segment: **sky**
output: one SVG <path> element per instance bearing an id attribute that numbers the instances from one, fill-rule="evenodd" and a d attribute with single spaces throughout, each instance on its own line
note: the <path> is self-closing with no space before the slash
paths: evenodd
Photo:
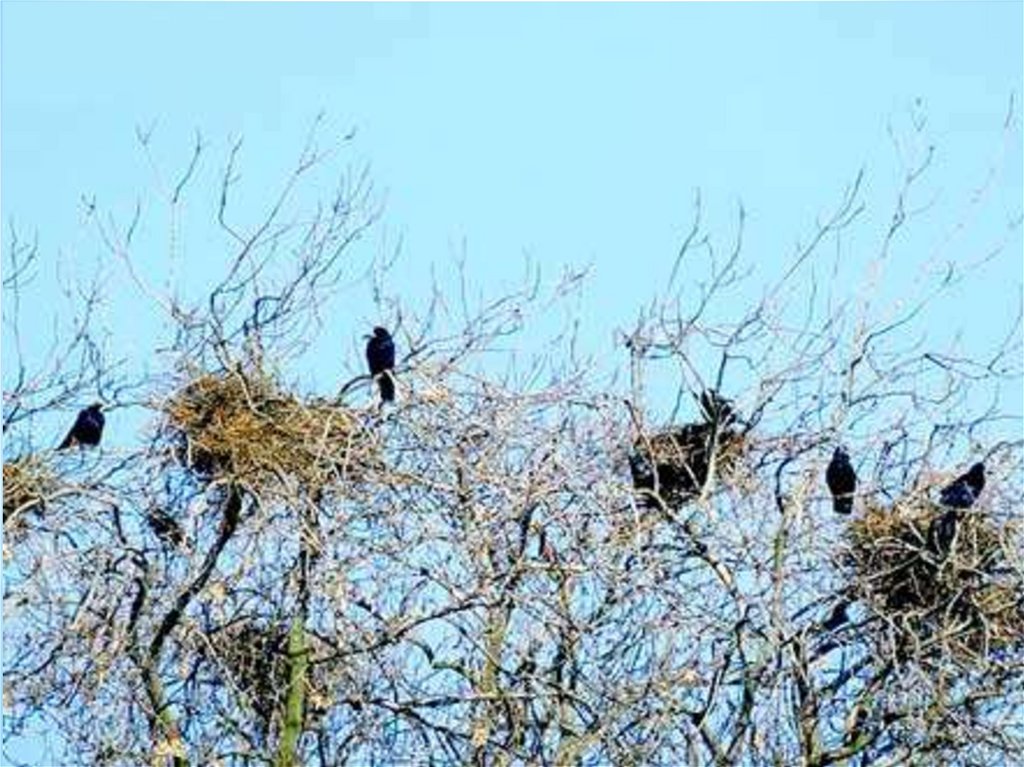
<path id="1" fill-rule="evenodd" d="M 140 260 L 161 270 L 170 228 L 153 194 L 153 172 L 136 140 L 137 128 L 152 129 L 153 162 L 169 177 L 185 166 L 197 130 L 208 147 L 174 245 L 187 255 L 186 281 L 209 279 L 216 262 L 207 199 L 233 139 L 242 137 L 240 211 L 262 210 L 294 161 L 313 120 L 322 111 L 327 134 L 355 134 L 335 168 L 367 164 L 385 209 L 369 249 L 402 240 L 402 259 L 389 278 L 389 289 L 410 301 L 423 301 L 431 268 L 450 271 L 454 256 L 464 253 L 476 286 L 494 295 L 521 273 L 527 255 L 552 278 L 568 267 L 590 267 L 582 305 L 587 342 L 596 353 L 613 354 L 613 331 L 627 326 L 665 280 L 690 219 L 693 196 L 700 189 L 709 229 L 728 245 L 737 204 L 747 211 L 746 245 L 760 280 L 782 264 L 863 167 L 865 174 L 864 247 L 869 249 L 891 214 L 901 171 L 890 133 L 911 141 L 913 119 L 926 119 L 925 140 L 937 148 L 925 190 L 933 221 L 901 243 L 900 264 L 890 276 L 894 291 L 912 284 L 921 258 L 975 259 L 998 239 L 1023 207 L 1020 133 L 1002 130 L 1008 114 L 1019 122 L 1024 88 L 1024 4 L 1015 2 L 568 4 L 119 3 L 7 1 L 0 6 L 0 213 L 5 227 L 36 235 L 47 264 L 63 263 L 63 275 L 100 270 L 113 286 L 125 280 L 83 220 L 83 197 L 124 217 L 140 199 L 145 213 Z M 990 344 L 1017 311 L 1021 287 L 1020 228 L 936 330 Z M 361 366 L 361 335 L 379 319 L 362 287 L 324 331 L 323 350 L 308 375 L 317 386 Z M 137 297 L 111 299 L 101 319 L 126 354 L 145 359 L 153 329 Z M 44 326 L 60 300 L 44 280 L 26 319 Z M 328 174 L 316 182 L 326 194 L 334 182 Z"/>
<path id="2" fill-rule="evenodd" d="M 3 3 L 2 102 L 2 213 L 5 225 L 38 234 L 42 252 L 103 273 L 120 280 L 82 215 L 83 198 L 124 218 L 141 199 L 149 248 L 166 251 L 169 226 L 155 202 L 153 174 L 135 138 L 137 129 L 151 130 L 154 162 L 168 178 L 184 169 L 197 130 L 205 141 L 204 166 L 192 189 L 213 191 L 232 139 L 242 137 L 240 204 L 262 210 L 296 157 L 313 119 L 322 111 L 328 135 L 356 134 L 335 168 L 366 163 L 385 210 L 374 247 L 402 240 L 403 258 L 388 287 L 411 300 L 424 294 L 430 266 L 448 267 L 462 253 L 481 290 L 494 292 L 520 274 L 527 256 L 553 278 L 565 266 L 591 268 L 585 303 L 597 307 L 589 331 L 598 346 L 611 343 L 613 330 L 627 326 L 664 280 L 690 220 L 693 195 L 699 189 L 710 230 L 729 243 L 737 204 L 746 209 L 748 249 L 766 274 L 783 261 L 863 167 L 869 224 L 885 225 L 901 170 L 887 129 L 906 139 L 913 114 L 927 118 L 927 139 L 938 147 L 929 182 L 953 225 L 994 165 L 998 178 L 962 255 L 992 239 L 1021 208 L 1021 147 L 1008 147 L 1002 128 L 1008 110 L 1021 111 L 1021 3 L 560 4 L 120 3 L 15 1 Z M 209 208 L 196 198 L 174 243 L 192 256 L 190 275 L 210 278 Z M 358 358 L 357 340 L 377 318 L 363 295 L 327 332 L 329 347 Z M 1021 271 L 1004 260 L 992 284 L 1006 293 L 980 309 L 1015 305 Z M 139 307 L 124 301 L 109 308 L 108 326 L 122 329 L 127 314 L 138 339 Z M 921 245 L 938 249 L 946 232 Z"/>

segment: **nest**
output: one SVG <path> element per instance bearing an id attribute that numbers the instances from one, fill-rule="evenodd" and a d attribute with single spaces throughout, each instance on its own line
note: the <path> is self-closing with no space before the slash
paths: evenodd
<path id="1" fill-rule="evenodd" d="M 206 641 L 201 644 L 203 655 L 218 668 L 218 675 L 239 694 L 256 715 L 264 738 L 280 719 L 287 699 L 291 660 L 288 655 L 288 631 L 286 626 L 268 626 L 256 620 L 242 620 L 206 634 Z M 318 667 L 309 665 L 306 674 L 305 718 L 316 717 L 323 713 L 329 700 L 327 683 Z"/>
<path id="2" fill-rule="evenodd" d="M 30 511 L 40 514 L 44 508 L 46 497 L 54 491 L 56 484 L 54 478 L 44 463 L 35 457 L 31 456 L 4 463 L 3 468 L 3 510 L 4 530 L 6 534 L 15 536 L 23 532 L 26 528 L 25 514 Z"/>
<path id="3" fill-rule="evenodd" d="M 1021 645 L 1024 640 L 1024 599 L 1020 573 L 1009 560 L 1017 531 L 1009 525 L 999 526 L 978 506 L 957 513 L 922 496 L 911 496 L 900 500 L 892 509 L 870 506 L 863 517 L 853 520 L 847 532 L 848 543 L 842 559 L 852 581 L 852 592 L 896 631 L 898 644 L 905 651 L 912 647 L 919 657 L 929 657 L 934 649 L 944 650 L 960 660 L 983 659 L 1002 649 Z"/>
<path id="4" fill-rule="evenodd" d="M 672 507 L 677 507 L 699 496 L 708 479 L 711 456 L 714 455 L 715 477 L 728 481 L 735 476 L 746 447 L 746 438 L 742 433 L 732 428 L 719 425 L 716 444 L 712 444 L 715 438 L 713 423 L 694 423 L 639 438 L 634 444 L 629 460 L 634 487 L 640 492 L 647 506 L 658 507 L 662 501 Z"/>
<path id="5" fill-rule="evenodd" d="M 171 397 L 164 407 L 178 461 L 202 478 L 224 478 L 257 486 L 290 479 L 312 493 L 360 475 L 377 463 L 377 446 L 372 433 L 365 428 L 352 410 L 331 402 L 320 400 L 304 401 L 278 388 L 272 380 L 263 376 L 247 376 L 234 372 L 216 375 L 204 375 L 190 382 Z"/>

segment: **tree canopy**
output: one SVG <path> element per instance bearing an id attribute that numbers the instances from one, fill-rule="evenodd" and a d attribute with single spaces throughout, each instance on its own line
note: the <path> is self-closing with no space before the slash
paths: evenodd
<path id="1" fill-rule="evenodd" d="M 652 301 L 604 348 L 580 336 L 593 307 L 578 303 L 580 274 L 570 271 L 549 284 L 529 270 L 521 286 L 478 300 L 471 289 L 402 286 L 402 262 L 389 252 L 366 265 L 355 254 L 382 215 L 365 171 L 347 171 L 325 200 L 303 185 L 311 171 L 334 162 L 315 133 L 261 217 L 245 223 L 233 207 L 241 145 L 230 148 L 208 212 L 219 233 L 215 278 L 185 296 L 161 289 L 136 242 L 140 217 L 89 212 L 108 262 L 130 277 L 137 311 L 159 317 L 150 367 L 106 347 L 92 314 L 105 297 L 100 279 L 67 295 L 77 311 L 43 355 L 17 341 L 48 326 L 43 308 L 25 303 L 48 258 L 13 229 L 5 252 L 4 479 L 4 734 L 6 747 L 40 738 L 62 763 L 110 765 L 575 764 L 753 765 L 994 764 L 1020 751 L 1024 609 L 1018 523 L 1021 493 L 1020 420 L 1005 409 L 1005 392 L 1021 386 L 1019 305 L 992 348 L 937 347 L 927 332 L 937 316 L 961 326 L 972 321 L 950 297 L 994 256 L 940 263 L 923 257 L 915 284 L 878 289 L 909 227 L 927 225 L 915 196 L 933 153 L 910 157 L 881 230 L 868 226 L 862 171 L 792 253 L 774 259 L 749 255 L 742 207 L 724 237 L 708 232 L 699 195 L 679 251 L 652 280 Z M 394 340 L 395 402 L 381 402 L 365 368 L 327 391 L 311 391 L 292 371 L 324 326 L 346 310 L 337 288 L 350 282 L 366 290 Z M 927 533 L 944 512 L 940 489 L 983 460 L 988 482 L 941 551 Z M 65 418 L 99 397 L 107 416 L 100 447 L 56 452 L 44 426 L 55 411 Z M 845 445 L 857 478 L 852 515 L 835 515 L 824 473 L 838 445 Z M 197 140 L 192 159 L 158 199 L 174 222 L 207 149 Z M 142 410 L 142 438 L 107 439 Z M 366 326 L 347 352 L 356 371 Z M 551 331 L 552 306 L 570 318 Z"/>

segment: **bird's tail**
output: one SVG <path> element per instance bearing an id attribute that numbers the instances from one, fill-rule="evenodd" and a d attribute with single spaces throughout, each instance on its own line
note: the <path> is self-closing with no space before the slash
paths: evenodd
<path id="1" fill-rule="evenodd" d="M 853 510 L 853 495 L 842 495 L 834 498 L 833 507 L 835 512 L 841 514 L 851 514 Z"/>
<path id="2" fill-rule="evenodd" d="M 74 437 L 73 431 L 69 432 L 62 442 L 57 446 L 56 450 L 64 450 L 69 448 L 77 444 L 77 440 Z"/>
<path id="3" fill-rule="evenodd" d="M 395 384 L 390 371 L 387 370 L 378 375 L 378 383 L 381 398 L 383 402 L 393 402 L 395 397 Z"/>

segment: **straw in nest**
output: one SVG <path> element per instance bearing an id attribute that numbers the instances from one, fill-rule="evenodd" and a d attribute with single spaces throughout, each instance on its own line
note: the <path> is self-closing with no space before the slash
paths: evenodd
<path id="1" fill-rule="evenodd" d="M 233 687 L 241 693 L 259 719 L 264 738 L 281 712 L 288 693 L 289 661 L 288 652 L 288 631 L 281 627 L 267 626 L 258 621 L 242 620 L 208 634 L 204 651 L 230 679 Z M 307 687 L 307 716 L 315 716 L 322 712 L 316 705 L 316 701 L 327 701 L 326 685 L 321 679 L 319 685 L 309 666 L 305 683 Z"/>
<path id="2" fill-rule="evenodd" d="M 165 408 L 178 459 L 199 476 L 206 478 L 228 478 L 258 485 L 289 479 L 308 489 L 321 489 L 361 474 L 376 463 L 376 446 L 371 433 L 363 427 L 352 410 L 333 403 L 319 400 L 303 401 L 281 390 L 267 377 L 227 373 L 201 376 L 182 388 L 166 403 Z"/>
<path id="3" fill-rule="evenodd" d="M 851 522 L 843 561 L 853 582 L 854 591 L 890 626 L 898 627 L 916 647 L 943 646 L 961 660 L 987 656 L 992 651 L 1024 641 L 1024 596 L 1019 574 L 1008 564 L 1008 552 L 1017 531 L 996 525 L 980 506 L 961 512 L 952 541 L 945 544 L 936 533 L 940 520 L 951 511 L 923 496 L 907 496 L 889 509 L 869 505 L 864 516 Z"/>
<path id="4" fill-rule="evenodd" d="M 24 515 L 28 512 L 42 513 L 46 497 L 53 492 L 56 483 L 53 476 L 45 464 L 37 458 L 30 456 L 3 463 L 3 516 L 5 532 L 9 534 L 22 532 L 25 528 L 26 523 Z"/>
<path id="5" fill-rule="evenodd" d="M 712 453 L 713 425 L 709 423 L 686 424 L 678 429 L 668 429 L 635 441 L 629 461 L 634 486 L 642 495 L 647 506 L 659 506 L 659 498 L 671 506 L 678 506 L 699 496 L 708 478 L 710 459 Z M 720 427 L 717 437 L 717 447 L 714 451 L 716 476 L 727 480 L 734 475 L 745 448 L 745 436 L 734 430 Z"/>

